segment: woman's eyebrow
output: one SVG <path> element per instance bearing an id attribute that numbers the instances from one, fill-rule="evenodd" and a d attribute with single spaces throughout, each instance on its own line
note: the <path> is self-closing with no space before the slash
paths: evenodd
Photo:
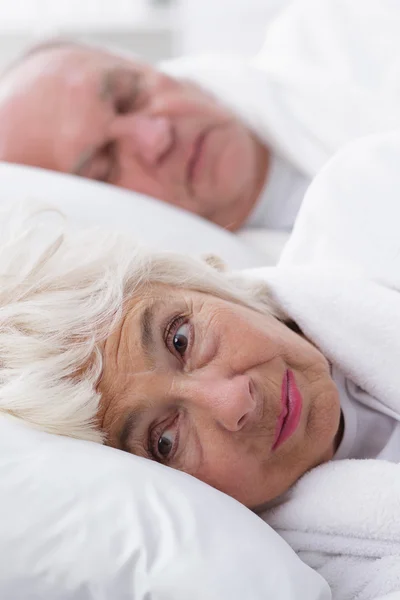
<path id="1" fill-rule="evenodd" d="M 156 345 L 154 337 L 154 325 L 155 315 L 158 310 L 162 300 L 157 300 L 153 302 L 143 310 L 140 319 L 140 337 L 142 349 L 145 354 L 150 357 L 153 353 Z"/>
<path id="2" fill-rule="evenodd" d="M 131 445 L 129 444 L 129 440 L 137 429 L 142 416 L 143 416 L 143 409 L 137 408 L 131 411 L 126 419 L 124 424 L 121 430 L 118 435 L 119 446 L 122 451 L 131 452 Z"/>
<path id="3" fill-rule="evenodd" d="M 156 313 L 162 303 L 162 301 L 158 299 L 154 301 L 144 309 L 140 316 L 140 336 L 142 351 L 147 355 L 151 357 L 154 351 L 156 344 L 154 337 L 154 322 Z M 129 452 L 130 450 L 129 440 L 139 425 L 140 421 L 144 413 L 144 408 L 134 408 L 129 414 L 121 430 L 118 435 L 119 445 L 121 449 Z"/>

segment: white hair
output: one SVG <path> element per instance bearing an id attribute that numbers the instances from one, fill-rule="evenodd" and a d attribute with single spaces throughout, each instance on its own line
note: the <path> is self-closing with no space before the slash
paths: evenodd
<path id="1" fill-rule="evenodd" d="M 126 235 L 97 229 L 72 229 L 57 211 L 45 208 L 32 211 L 23 207 L 2 219 L 0 235 L 0 413 L 7 413 L 47 432 L 99 442 L 104 440 L 96 418 L 101 397 L 97 387 L 102 371 L 101 343 L 110 334 L 122 317 L 125 301 L 139 294 L 153 282 L 201 291 L 269 313 L 277 313 L 264 285 L 243 282 L 240 277 L 220 272 L 205 262 L 188 257 L 152 250 L 134 243 Z"/>

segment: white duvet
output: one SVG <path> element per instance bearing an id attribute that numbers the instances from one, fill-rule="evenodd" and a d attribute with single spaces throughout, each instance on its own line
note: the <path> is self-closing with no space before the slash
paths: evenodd
<path id="1" fill-rule="evenodd" d="M 313 177 L 333 154 L 348 142 L 361 136 L 388 131 L 400 126 L 400 3 L 396 0 L 295 0 L 269 25 L 263 48 L 254 59 L 241 61 L 236 57 L 207 56 L 182 58 L 164 62 L 160 66 L 167 72 L 178 77 L 188 77 L 203 85 L 239 114 L 268 144 L 304 174 Z"/>
<path id="2" fill-rule="evenodd" d="M 166 62 L 160 66 L 172 75 L 193 79 L 233 109 L 274 151 L 308 178 L 313 178 L 332 156 L 347 143 L 361 136 L 390 131 L 400 126 L 400 2 L 396 0 L 295 0 L 269 26 L 263 48 L 254 59 L 241 61 L 237 58 L 212 56 L 190 57 Z"/>
<path id="3" fill-rule="evenodd" d="M 374 398 L 374 407 L 400 421 L 400 130 L 388 134 L 360 139 L 338 154 L 318 175 L 307 193 L 293 233 L 283 252 L 278 269 L 259 269 L 250 273 L 268 282 L 273 293 L 287 314 L 297 322 L 304 332 L 345 375 Z M 400 599 L 400 464 L 354 460 L 331 462 L 307 474 L 295 487 L 285 502 L 265 514 L 265 518 L 283 537 L 306 563 L 322 574 L 331 587 L 333 600 L 379 600 L 387 594 L 397 593 Z"/>

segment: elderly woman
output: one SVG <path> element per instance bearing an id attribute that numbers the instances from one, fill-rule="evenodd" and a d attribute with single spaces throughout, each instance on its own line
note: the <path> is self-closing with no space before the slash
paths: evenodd
<path id="1" fill-rule="evenodd" d="M 187 257 L 160 253 L 139 247 L 120 235 L 94 231 L 68 232 L 63 225 L 17 219 L 8 223 L 1 237 L 0 345 L 1 365 L 0 409 L 51 432 L 104 443 L 186 472 L 231 495 L 249 507 L 257 507 L 283 494 L 309 469 L 337 457 L 380 457 L 400 459 L 395 360 L 397 337 L 388 335 L 398 319 L 391 302 L 397 284 L 374 256 L 398 255 L 398 234 L 390 235 L 397 209 L 392 196 L 386 194 L 378 211 L 375 200 L 388 169 L 393 174 L 388 190 L 400 189 L 399 169 L 392 169 L 400 144 L 399 136 L 353 147 L 336 158 L 311 187 L 293 235 L 278 267 L 248 274 L 223 273 L 215 259 L 212 265 Z M 385 220 L 387 243 L 378 247 L 373 232 L 379 230 L 379 213 Z M 363 231 L 358 227 L 361 208 L 366 216 Z M 317 210 L 323 196 L 324 211 Z"/>

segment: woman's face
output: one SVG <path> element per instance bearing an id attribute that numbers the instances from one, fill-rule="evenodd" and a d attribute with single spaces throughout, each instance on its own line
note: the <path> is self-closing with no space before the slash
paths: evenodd
<path id="1" fill-rule="evenodd" d="M 256 507 L 282 494 L 303 474 L 311 468 L 332 458 L 340 420 L 339 397 L 326 360 L 314 346 L 276 319 L 207 294 L 158 285 L 152 287 L 138 299 L 131 300 L 119 325 L 104 345 L 104 371 L 99 387 L 102 394 L 100 417 L 109 444 L 191 474 L 251 507 Z"/>

